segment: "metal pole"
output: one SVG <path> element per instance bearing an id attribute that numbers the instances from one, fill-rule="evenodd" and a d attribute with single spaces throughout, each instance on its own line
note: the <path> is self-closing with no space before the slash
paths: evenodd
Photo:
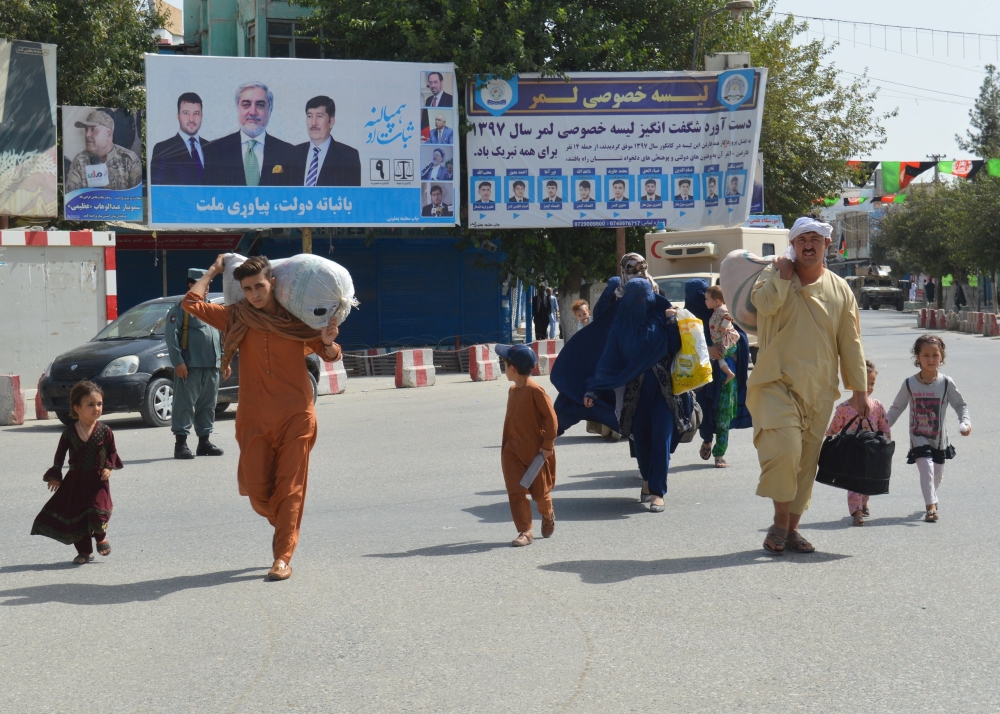
<path id="1" fill-rule="evenodd" d="M 301 228 L 302 240 L 302 248 L 301 253 L 310 254 L 313 252 L 312 235 L 312 229 L 308 227 L 304 228 Z"/>
<path id="2" fill-rule="evenodd" d="M 616 250 L 617 264 L 620 264 L 622 258 L 625 254 L 626 250 L 626 228 L 616 228 Z"/>
<path id="3" fill-rule="evenodd" d="M 525 334 L 524 343 L 527 344 L 534 340 L 533 325 L 533 308 L 534 286 L 529 286 L 528 289 L 526 298 L 525 319 Z"/>
<path id="4" fill-rule="evenodd" d="M 930 155 L 926 155 L 926 159 L 927 158 L 933 159 L 934 163 L 934 177 L 933 182 L 939 184 L 940 180 L 938 163 L 942 160 L 948 158 L 943 154 L 932 154 Z"/>

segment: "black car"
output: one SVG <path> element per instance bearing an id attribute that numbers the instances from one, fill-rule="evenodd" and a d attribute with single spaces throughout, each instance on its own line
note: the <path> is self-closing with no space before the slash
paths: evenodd
<path id="1" fill-rule="evenodd" d="M 56 358 L 45 371 L 39 389 L 43 406 L 49 411 L 54 411 L 63 423 L 72 424 L 69 414 L 69 396 L 73 385 L 86 378 L 95 382 L 104 390 L 104 413 L 139 412 L 144 422 L 151 426 L 168 426 L 171 421 L 174 371 L 168 356 L 164 333 L 168 313 L 184 297 L 179 295 L 147 301 L 131 308 L 110 324 L 89 342 Z M 238 353 L 232 364 L 232 376 L 220 384 L 216 413 L 220 414 L 238 400 Z M 310 353 L 305 359 L 316 398 L 320 366 L 318 357 Z M 222 294 L 212 293 L 208 298 L 211 303 L 222 303 Z"/>

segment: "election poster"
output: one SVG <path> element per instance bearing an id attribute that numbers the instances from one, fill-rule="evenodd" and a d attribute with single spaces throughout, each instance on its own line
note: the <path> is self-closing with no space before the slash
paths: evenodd
<path id="1" fill-rule="evenodd" d="M 752 186 L 753 184 L 750 212 L 753 214 L 762 214 L 764 210 L 764 189 L 763 182 L 764 168 L 763 152 L 758 152 L 754 164 L 754 170 L 752 180 Z"/>
<path id="2" fill-rule="evenodd" d="M 470 81 L 467 90 L 469 196 L 468 211 L 470 228 L 612 227 L 664 225 L 671 229 L 695 229 L 705 226 L 739 226 L 749 218 L 754 164 L 757 156 L 767 70 L 760 68 L 720 72 L 572 73 L 565 77 L 522 75 L 509 79 L 482 75 Z"/>
<path id="3" fill-rule="evenodd" d="M 138 112 L 111 108 L 62 106 L 64 213 L 66 220 L 143 222 L 143 185 L 141 120 Z"/>
<path id="4" fill-rule="evenodd" d="M 458 132 L 454 65 L 358 61 L 147 55 L 147 158 L 151 225 L 155 227 L 408 226 L 450 226 L 458 223 L 457 202 L 461 155 Z"/>
<path id="5" fill-rule="evenodd" d="M 0 39 L 0 215 L 51 218 L 58 216 L 56 106 L 56 45 Z"/>

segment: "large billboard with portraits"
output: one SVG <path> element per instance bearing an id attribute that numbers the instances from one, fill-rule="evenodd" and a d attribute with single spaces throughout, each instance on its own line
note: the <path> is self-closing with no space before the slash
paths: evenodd
<path id="1" fill-rule="evenodd" d="M 158 227 L 393 226 L 457 225 L 456 205 L 461 157 L 455 100 L 455 72 L 452 64 L 147 55 L 147 162 L 151 226 Z"/>
<path id="2" fill-rule="evenodd" d="M 0 216 L 15 216 L 53 218 L 58 216 L 56 106 L 56 45 L 22 41 L 8 41 L 0 38 Z"/>
<path id="3" fill-rule="evenodd" d="M 487 76 L 473 78 L 467 88 L 468 213 L 470 228 L 515 228 L 665 226 L 672 229 L 695 229 L 706 226 L 739 226 L 749 218 L 755 162 L 758 150 L 767 72 L 766 68 L 707 72 L 571 73 L 566 76 L 519 75 L 509 79 Z"/>
<path id="4" fill-rule="evenodd" d="M 143 208 L 142 133 L 139 113 L 114 108 L 62 106 L 64 214 L 67 220 L 94 221 L 121 221 L 140 222 L 144 221 Z"/>

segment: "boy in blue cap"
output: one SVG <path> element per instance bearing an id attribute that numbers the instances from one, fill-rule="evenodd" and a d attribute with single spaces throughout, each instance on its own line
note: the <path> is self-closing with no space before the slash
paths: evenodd
<path id="1" fill-rule="evenodd" d="M 536 354 L 526 345 L 496 345 L 495 350 L 502 360 L 507 379 L 515 384 L 509 390 L 507 411 L 504 424 L 501 454 L 502 467 L 513 519 L 519 536 L 511 542 L 514 547 L 528 546 L 533 542 L 531 506 L 526 497 L 530 493 L 542 518 L 542 536 L 548 538 L 553 534 L 555 525 L 554 512 L 550 493 L 555 483 L 556 467 L 554 443 L 558 430 L 557 418 L 551 400 L 543 388 L 529 377 L 537 359 Z M 532 462 L 540 452 L 546 461 L 529 487 L 522 486 L 521 481 Z"/>

